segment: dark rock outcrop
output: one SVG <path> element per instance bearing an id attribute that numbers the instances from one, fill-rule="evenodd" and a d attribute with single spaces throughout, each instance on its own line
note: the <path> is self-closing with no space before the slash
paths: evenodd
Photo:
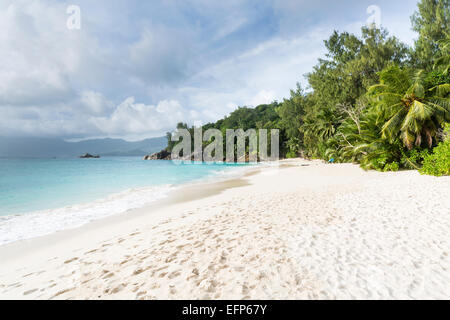
<path id="1" fill-rule="evenodd" d="M 151 154 L 153 155 L 148 155 L 144 156 L 143 160 L 170 160 L 171 158 L 171 153 L 165 150 L 163 150 L 157 153 Z"/>
<path id="2" fill-rule="evenodd" d="M 100 156 L 98 155 L 92 155 L 88 153 L 86 153 L 86 154 L 79 157 L 80 158 L 100 158 Z"/>
<path id="3" fill-rule="evenodd" d="M 172 160 L 171 153 L 166 150 L 162 150 L 162 151 L 149 155 L 144 156 L 142 160 Z M 250 158 L 248 153 L 244 156 L 246 157 L 241 157 L 236 160 L 229 161 L 232 163 L 241 162 L 250 162 Z M 178 160 L 191 161 L 195 161 L 196 158 L 196 154 L 193 153 L 188 157 L 176 159 Z M 262 162 L 258 154 L 257 158 L 257 162 Z M 201 159 L 202 158 L 202 154 L 198 155 L 197 156 Z M 225 158 L 221 161 L 228 162 Z"/>

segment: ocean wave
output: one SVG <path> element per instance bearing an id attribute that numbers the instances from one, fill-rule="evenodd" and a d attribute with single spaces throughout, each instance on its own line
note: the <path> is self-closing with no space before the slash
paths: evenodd
<path id="1" fill-rule="evenodd" d="M 215 182 L 242 177 L 250 170 L 260 166 L 258 165 L 247 165 L 227 168 L 222 170 L 214 170 L 202 178 L 175 185 L 168 185 L 138 188 L 134 188 L 110 195 L 98 200 L 81 204 L 71 205 L 60 208 L 36 211 L 13 215 L 0 216 L 0 246 L 17 241 L 24 240 L 47 235 L 60 231 L 79 227 L 93 221 L 117 214 L 124 213 L 133 209 L 141 208 L 157 200 L 163 199 L 168 196 L 169 192 L 179 187 L 184 186 Z"/>
<path id="2" fill-rule="evenodd" d="M 0 217 L 0 245 L 50 234 L 61 230 L 77 228 L 90 222 L 116 214 L 126 212 L 132 209 L 140 208 L 157 200 L 165 198 L 174 187 L 168 185 L 163 186 L 135 188 L 123 191 L 92 202 L 62 207 L 62 208 L 37 211 L 23 214 L 4 216 Z"/>
<path id="3" fill-rule="evenodd" d="M 218 170 L 213 172 L 208 178 L 211 179 L 223 178 L 226 179 L 240 177 L 244 176 L 247 172 L 260 166 L 259 164 L 254 164 L 256 165 L 247 165 L 225 170 Z"/>

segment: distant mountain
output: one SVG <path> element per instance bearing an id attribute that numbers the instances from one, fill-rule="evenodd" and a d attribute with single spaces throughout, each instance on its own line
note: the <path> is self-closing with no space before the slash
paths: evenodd
<path id="1" fill-rule="evenodd" d="M 41 158 L 58 157 L 76 157 L 88 153 L 103 156 L 142 156 L 162 150 L 167 146 L 167 141 L 166 137 L 160 137 L 147 139 L 140 141 L 131 142 L 120 139 L 97 139 L 74 142 L 68 142 L 61 139 L 51 138 L 18 138 L 0 137 L 0 157 L 16 158 L 31 157 Z"/>

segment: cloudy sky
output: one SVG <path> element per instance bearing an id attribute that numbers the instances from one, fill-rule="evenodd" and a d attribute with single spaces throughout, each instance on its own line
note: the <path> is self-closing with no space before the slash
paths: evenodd
<path id="1" fill-rule="evenodd" d="M 324 52 L 323 42 L 335 29 L 357 33 L 371 15 L 367 11 L 368 6 L 377 5 L 380 9 L 381 24 L 407 44 L 412 44 L 415 35 L 410 29 L 410 17 L 416 8 L 416 0 L 227 0 L 162 0 L 158 1 L 128 0 L 72 0 L 68 1 L 44 0 L 0 0 L 0 136 L 43 136 L 82 139 L 94 137 L 120 137 L 133 140 L 162 135 L 180 121 L 192 123 L 214 121 L 228 114 L 239 105 L 253 106 L 285 98 L 298 81 L 306 85 L 303 75 L 308 72 Z M 76 13 L 66 11 L 71 4 L 80 7 L 81 29 L 76 28 Z"/>

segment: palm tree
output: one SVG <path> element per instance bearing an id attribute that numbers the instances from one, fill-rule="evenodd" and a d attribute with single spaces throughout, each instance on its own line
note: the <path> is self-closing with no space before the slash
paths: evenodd
<path id="1" fill-rule="evenodd" d="M 359 128 L 356 123 L 350 119 L 346 119 L 339 128 L 334 136 L 328 140 L 328 148 L 326 152 L 326 156 L 335 158 L 337 161 L 346 162 L 350 161 L 359 163 L 363 169 L 369 169 L 384 170 L 387 164 L 398 161 L 401 156 L 401 151 L 397 144 L 391 144 L 386 139 L 382 139 L 380 135 L 380 127 L 377 123 L 377 114 L 373 110 L 369 110 L 359 117 Z"/>
<path id="2" fill-rule="evenodd" d="M 442 127 L 444 123 L 450 121 L 450 101 L 447 96 L 450 91 L 450 84 L 447 83 L 438 85 L 432 88 L 426 88 L 424 71 L 419 71 L 414 75 L 410 70 L 402 69 L 396 66 L 392 66 L 387 68 L 380 73 L 380 84 L 373 86 L 369 89 L 369 95 L 375 98 L 379 117 L 378 121 L 383 123 L 381 132 L 383 138 L 388 139 L 393 143 L 399 136 L 406 147 L 410 150 L 415 146 L 420 146 L 424 138 L 429 148 L 431 148 L 433 143 L 433 139 L 436 135 L 437 131 Z"/>
<path id="3" fill-rule="evenodd" d="M 335 133 L 338 126 L 342 118 L 327 107 L 322 107 L 317 111 L 311 112 L 308 117 L 303 118 L 304 123 L 300 129 L 303 136 L 303 143 L 308 152 L 308 156 L 317 156 L 321 157 L 325 156 L 322 149 L 327 140 L 331 138 Z"/>
<path id="4" fill-rule="evenodd" d="M 447 74 L 450 68 L 450 36 L 447 32 L 446 34 L 446 38 L 443 39 L 439 41 L 439 45 L 443 56 L 436 60 L 435 64 L 434 65 L 434 69 L 442 68 L 444 74 Z"/>

